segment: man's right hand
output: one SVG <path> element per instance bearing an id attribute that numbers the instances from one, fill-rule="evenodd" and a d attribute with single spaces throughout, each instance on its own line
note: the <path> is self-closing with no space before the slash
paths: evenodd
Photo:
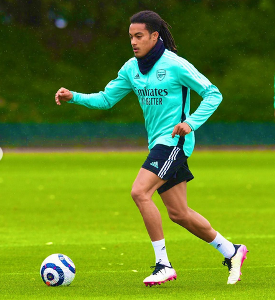
<path id="1" fill-rule="evenodd" d="M 68 89 L 61 87 L 57 92 L 55 95 L 55 101 L 57 105 L 61 105 L 61 102 L 59 101 L 68 101 L 72 99 L 73 97 L 73 95 Z"/>

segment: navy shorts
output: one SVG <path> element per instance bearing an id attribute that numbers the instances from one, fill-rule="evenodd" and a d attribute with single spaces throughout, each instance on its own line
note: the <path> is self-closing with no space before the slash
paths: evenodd
<path id="1" fill-rule="evenodd" d="M 194 177 L 188 167 L 187 161 L 187 157 L 181 147 L 173 146 L 169 146 L 157 144 L 151 150 L 146 160 L 142 166 L 142 168 L 146 169 L 152 172 L 162 179 L 167 181 L 158 189 L 158 193 L 160 194 L 168 190 L 174 186 L 184 181 L 191 181 Z"/>

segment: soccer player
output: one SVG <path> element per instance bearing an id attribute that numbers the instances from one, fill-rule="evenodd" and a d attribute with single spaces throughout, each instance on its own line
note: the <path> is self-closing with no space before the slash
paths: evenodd
<path id="1" fill-rule="evenodd" d="M 176 46 L 167 24 L 158 14 L 152 11 L 141 11 L 130 18 L 129 36 L 135 57 L 128 60 L 122 67 L 118 73 L 118 77 L 106 85 L 105 90 L 98 93 L 86 94 L 79 93 L 60 87 L 55 96 L 56 105 L 61 105 L 61 101 L 82 105 L 92 109 L 109 109 L 133 90 L 137 96 L 144 115 L 150 151 L 133 184 L 131 195 L 141 213 L 155 252 L 156 264 L 153 273 L 143 280 L 146 286 L 157 285 L 177 278 L 176 272 L 169 261 L 166 249 L 160 212 L 152 200 L 152 195 L 157 190 L 165 205 L 171 220 L 214 247 L 225 257 L 223 264 L 228 266 L 229 271 L 228 284 L 234 284 L 240 279 L 241 267 L 246 256 L 247 250 L 246 246 L 233 244 L 212 228 L 209 222 L 201 215 L 188 207 L 186 192 L 187 182 L 194 178 L 188 167 L 187 160 L 194 148 L 194 131 L 200 127 L 214 112 L 222 100 L 222 96 L 218 89 L 188 61 L 178 56 Z M 196 91 L 203 99 L 201 103 L 194 113 L 190 115 L 190 90 Z"/>

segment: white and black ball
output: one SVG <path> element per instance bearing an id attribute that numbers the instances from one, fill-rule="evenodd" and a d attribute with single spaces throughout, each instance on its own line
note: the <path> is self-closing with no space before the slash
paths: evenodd
<path id="1" fill-rule="evenodd" d="M 42 264 L 40 270 L 41 277 L 45 284 L 49 286 L 69 286 L 74 279 L 75 275 L 75 266 L 72 260 L 67 256 L 63 254 L 53 254 L 49 256 L 42 262 Z"/>

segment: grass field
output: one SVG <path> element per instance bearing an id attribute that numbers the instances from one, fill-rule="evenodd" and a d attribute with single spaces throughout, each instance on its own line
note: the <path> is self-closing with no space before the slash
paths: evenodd
<path id="1" fill-rule="evenodd" d="M 0 299 L 181 299 L 275 299 L 274 281 L 275 215 L 275 152 L 270 151 L 226 152 L 213 151 L 194 152 L 189 164 L 196 179 L 188 184 L 188 202 L 190 206 L 208 218 L 214 228 L 233 242 L 246 244 L 250 252 L 242 270 L 242 281 L 232 287 L 226 284 L 228 271 L 221 263 L 224 257 L 213 248 L 170 221 L 158 195 L 154 195 L 154 199 L 161 212 L 169 257 L 178 274 L 178 281 L 168 282 L 158 287 L 146 288 L 141 281 L 153 271 L 148 267 L 154 264 L 154 253 L 140 215 L 130 196 L 131 185 L 147 154 L 143 152 L 69 153 L 5 153 L 0 163 L 0 198 L 1 202 L 0 221 Z M 39 271 L 42 261 L 51 253 L 62 253 L 70 256 L 76 265 L 76 277 L 70 287 L 47 287 L 41 280 Z"/>

